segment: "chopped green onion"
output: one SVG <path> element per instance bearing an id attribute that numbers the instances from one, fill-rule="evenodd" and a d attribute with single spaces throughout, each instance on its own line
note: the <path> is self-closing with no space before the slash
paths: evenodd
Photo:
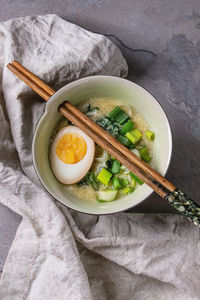
<path id="1" fill-rule="evenodd" d="M 119 106 L 116 106 L 108 115 L 110 119 L 115 120 L 115 116 L 116 117 L 118 113 L 122 112 L 122 111 Z"/>
<path id="2" fill-rule="evenodd" d="M 117 191 L 115 190 L 105 190 L 103 191 L 99 191 L 98 194 L 98 199 L 96 199 L 100 202 L 105 201 L 105 202 L 110 201 L 116 200 L 115 199 L 117 195 Z"/>
<path id="3" fill-rule="evenodd" d="M 140 184 L 138 185 L 142 185 L 144 182 L 134 174 L 131 172 L 130 174 L 131 178 L 132 178 L 138 183 Z"/>
<path id="4" fill-rule="evenodd" d="M 121 125 L 122 124 L 129 119 L 129 116 L 124 112 L 122 111 L 118 113 L 115 118 L 115 121 Z"/>
<path id="5" fill-rule="evenodd" d="M 124 135 L 133 128 L 134 124 L 131 120 L 128 120 L 122 127 L 120 131 L 121 134 Z"/>
<path id="6" fill-rule="evenodd" d="M 112 164 L 111 169 L 110 169 L 112 174 L 116 174 L 119 173 L 121 165 L 121 163 L 119 161 L 115 160 L 114 160 Z"/>
<path id="7" fill-rule="evenodd" d="M 124 194 L 131 194 L 134 190 L 135 189 L 130 187 L 126 187 L 122 190 Z"/>
<path id="8" fill-rule="evenodd" d="M 124 145 L 125 146 L 129 148 L 132 144 L 130 140 L 126 137 L 122 135 L 121 134 L 118 138 L 118 141 Z"/>
<path id="9" fill-rule="evenodd" d="M 143 160 L 146 162 L 148 162 L 152 159 L 151 158 L 147 149 L 145 145 L 144 147 L 139 150 L 140 156 L 142 159 Z"/>
<path id="10" fill-rule="evenodd" d="M 129 119 L 129 117 L 125 112 L 121 110 L 119 106 L 116 106 L 108 115 L 108 116 L 112 121 L 116 121 L 117 123 L 121 125 L 122 124 Z"/>
<path id="11" fill-rule="evenodd" d="M 138 142 L 141 138 L 142 137 L 142 133 L 138 130 L 136 129 L 134 129 L 130 131 L 125 134 L 126 137 L 134 144 Z"/>
<path id="12" fill-rule="evenodd" d="M 136 180 L 132 177 L 131 178 L 131 184 L 132 188 L 135 188 L 136 184 Z"/>
<path id="13" fill-rule="evenodd" d="M 128 180 L 124 178 L 120 178 L 120 182 L 122 186 L 122 187 L 126 187 L 129 183 L 129 181 Z"/>
<path id="14" fill-rule="evenodd" d="M 123 187 L 122 186 L 122 185 L 119 178 L 115 176 L 114 176 L 112 180 L 113 186 L 115 190 L 117 190 Z"/>
<path id="15" fill-rule="evenodd" d="M 95 176 L 93 172 L 88 172 L 85 177 L 87 181 L 92 187 L 93 189 L 97 191 L 99 189 L 99 185 L 97 181 L 96 180 Z"/>
<path id="16" fill-rule="evenodd" d="M 153 141 L 155 137 L 155 134 L 151 131 L 148 130 L 145 132 L 145 136 L 149 139 L 147 140 Z"/>
<path id="17" fill-rule="evenodd" d="M 98 180 L 105 185 L 107 185 L 109 182 L 112 176 L 112 174 L 104 168 L 102 168 L 97 177 Z"/>

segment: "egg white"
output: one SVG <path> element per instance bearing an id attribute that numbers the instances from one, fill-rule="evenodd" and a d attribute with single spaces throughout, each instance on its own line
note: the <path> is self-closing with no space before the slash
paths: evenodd
<path id="1" fill-rule="evenodd" d="M 75 183 L 79 181 L 86 175 L 90 168 L 94 159 L 95 145 L 93 140 L 80 129 L 78 127 L 74 126 L 69 126 L 63 128 L 59 131 L 55 137 L 51 147 L 50 154 L 50 162 L 52 170 L 57 179 L 62 183 L 67 184 L 71 184 Z M 85 155 L 83 159 L 77 163 L 73 164 L 69 164 L 65 163 L 57 156 L 56 152 L 56 148 L 59 141 L 63 135 L 67 134 L 68 133 L 72 133 L 79 134 L 85 141 L 87 145 L 87 150 Z"/>

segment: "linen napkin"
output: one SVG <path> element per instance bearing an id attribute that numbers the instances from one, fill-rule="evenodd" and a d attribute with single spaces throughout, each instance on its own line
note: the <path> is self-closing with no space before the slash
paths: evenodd
<path id="1" fill-rule="evenodd" d="M 0 201 L 23 217 L 8 256 L 0 283 L 0 299 L 5 300 L 29 299 L 34 300 L 58 299 L 77 300 L 97 300 L 106 299 L 110 300 L 179 299 L 200 299 L 200 256 L 199 229 L 179 215 L 136 214 L 122 213 L 100 217 L 86 215 L 69 210 L 58 203 L 43 190 L 34 172 L 31 156 L 32 137 L 38 120 L 42 114 L 45 103 L 21 81 L 6 68 L 6 64 L 15 58 L 55 89 L 78 78 L 95 74 L 105 74 L 125 77 L 127 73 L 127 64 L 120 51 L 112 42 L 103 36 L 89 32 L 54 15 L 22 17 L 0 24 L 0 79 L 1 83 L 0 116 Z"/>

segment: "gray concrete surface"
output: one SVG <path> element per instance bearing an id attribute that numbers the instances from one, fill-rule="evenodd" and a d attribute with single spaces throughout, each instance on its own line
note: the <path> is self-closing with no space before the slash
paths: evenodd
<path id="1" fill-rule="evenodd" d="M 114 35 L 133 50 L 124 47 L 115 37 L 109 37 L 119 45 L 130 66 L 129 79 L 148 89 L 159 101 L 168 115 L 173 130 L 173 155 L 167 177 L 197 201 L 199 200 L 200 184 L 200 81 L 200 0 L 139 0 L 57 0 L 10 0 L 4 1 L 0 0 L 0 21 L 23 15 L 54 13 L 89 30 L 109 35 Z M 16 230 L 20 222 L 20 218 L 16 214 L 0 205 L 0 272 Z M 170 206 L 157 196 L 154 195 L 130 211 L 137 212 L 175 212 Z"/>
<path id="2" fill-rule="evenodd" d="M 3 266 L 5 262 L 7 255 L 8 252 L 12 242 L 15 236 L 16 230 L 17 230 L 22 218 L 17 214 L 12 211 L 3 205 L 0 205 L 0 278 L 3 268 Z"/>

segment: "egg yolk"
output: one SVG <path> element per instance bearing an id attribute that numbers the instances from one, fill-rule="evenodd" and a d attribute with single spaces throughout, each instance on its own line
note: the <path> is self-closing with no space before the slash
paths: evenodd
<path id="1" fill-rule="evenodd" d="M 77 163 L 83 159 L 87 151 L 87 145 L 85 141 L 82 137 L 82 136 L 76 133 L 67 133 L 60 138 L 56 147 L 56 153 L 59 158 L 65 163 L 69 164 L 73 164 Z"/>

